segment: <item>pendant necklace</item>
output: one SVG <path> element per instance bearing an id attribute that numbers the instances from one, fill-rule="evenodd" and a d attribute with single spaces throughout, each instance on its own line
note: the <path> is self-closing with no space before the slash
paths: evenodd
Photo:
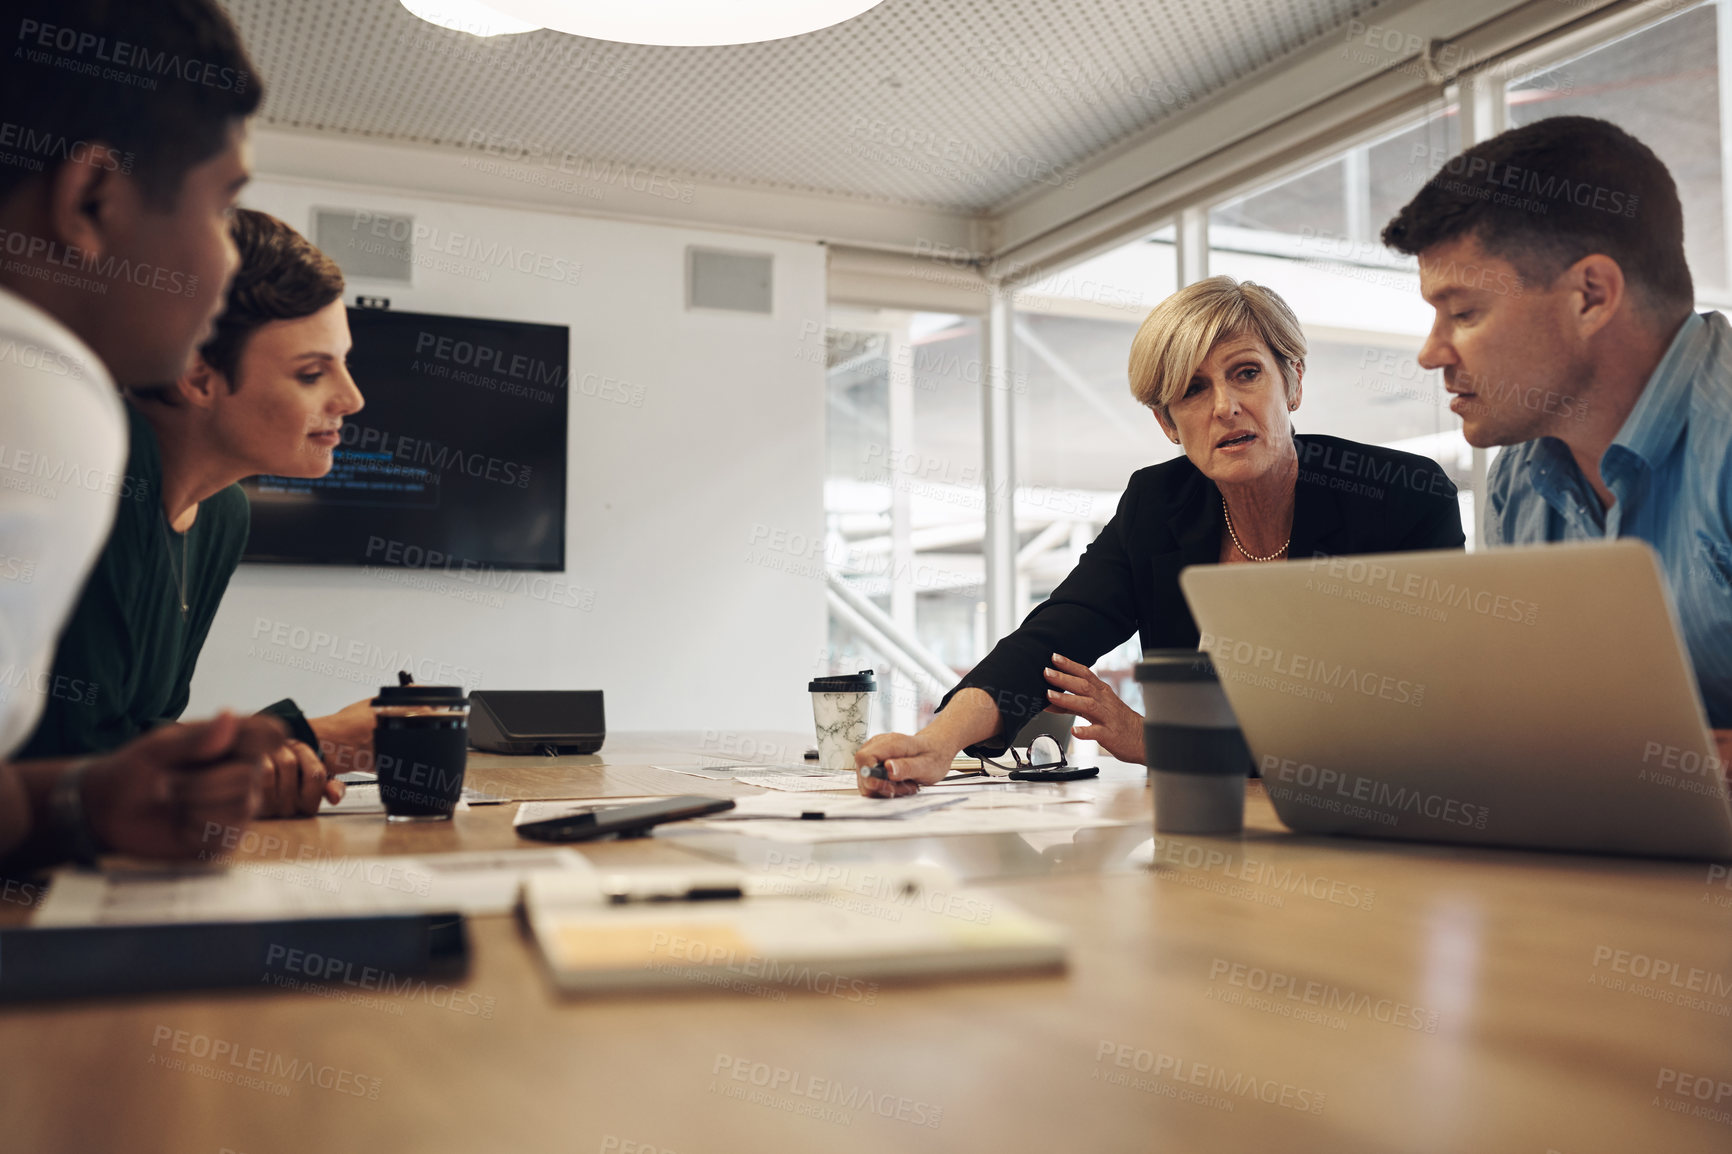
<path id="1" fill-rule="evenodd" d="M 182 552 L 181 562 L 178 573 L 175 569 L 173 557 L 172 541 L 169 535 L 168 520 L 165 514 L 161 521 L 163 534 L 167 551 L 167 558 L 170 569 L 176 580 L 180 614 L 184 623 L 189 618 L 189 607 L 187 595 L 187 572 L 188 564 L 187 541 L 190 531 L 181 535 Z"/>

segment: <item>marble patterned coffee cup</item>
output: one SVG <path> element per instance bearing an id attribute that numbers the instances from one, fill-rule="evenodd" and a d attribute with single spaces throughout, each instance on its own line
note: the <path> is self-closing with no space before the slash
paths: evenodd
<path id="1" fill-rule="evenodd" d="M 810 682 L 820 768 L 855 771 L 854 755 L 866 741 L 871 695 L 876 689 L 874 670 L 864 670 L 856 674 L 815 678 Z"/>

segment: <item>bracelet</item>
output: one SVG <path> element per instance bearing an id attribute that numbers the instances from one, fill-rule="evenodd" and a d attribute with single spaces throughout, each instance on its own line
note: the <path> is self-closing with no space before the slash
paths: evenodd
<path id="1" fill-rule="evenodd" d="M 89 821 L 81 793 L 82 782 L 94 759 L 86 758 L 77 762 L 59 776 L 48 795 L 47 810 L 49 829 L 69 857 L 80 864 L 90 866 L 96 865 L 103 849 Z"/>

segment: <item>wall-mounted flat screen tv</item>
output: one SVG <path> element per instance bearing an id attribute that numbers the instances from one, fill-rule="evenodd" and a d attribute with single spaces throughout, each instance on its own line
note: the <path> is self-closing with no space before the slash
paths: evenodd
<path id="1" fill-rule="evenodd" d="M 471 567 L 557 571 L 564 569 L 569 347 L 568 327 L 353 308 L 348 313 L 353 340 L 348 366 L 365 399 L 365 409 L 346 418 L 330 475 L 315 480 L 262 476 L 242 482 L 253 507 L 246 561 L 273 563 L 367 565 L 439 569 Z"/>

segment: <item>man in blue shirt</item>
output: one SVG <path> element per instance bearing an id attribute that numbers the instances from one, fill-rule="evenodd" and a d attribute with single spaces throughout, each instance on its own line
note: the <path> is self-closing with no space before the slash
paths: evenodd
<path id="1" fill-rule="evenodd" d="M 1732 327 L 1718 311 L 1696 315 L 1678 194 L 1666 166 L 1641 142 L 1605 120 L 1559 116 L 1507 131 L 1448 161 L 1383 230 L 1385 244 L 1420 259 L 1421 292 L 1437 313 L 1418 363 L 1441 370 L 1466 439 L 1476 447 L 1508 446 L 1492 461 L 1485 511 L 1486 540 L 1497 545 L 1635 536 L 1655 547 L 1673 597 L 1723 763 L 1732 755 Z"/>

